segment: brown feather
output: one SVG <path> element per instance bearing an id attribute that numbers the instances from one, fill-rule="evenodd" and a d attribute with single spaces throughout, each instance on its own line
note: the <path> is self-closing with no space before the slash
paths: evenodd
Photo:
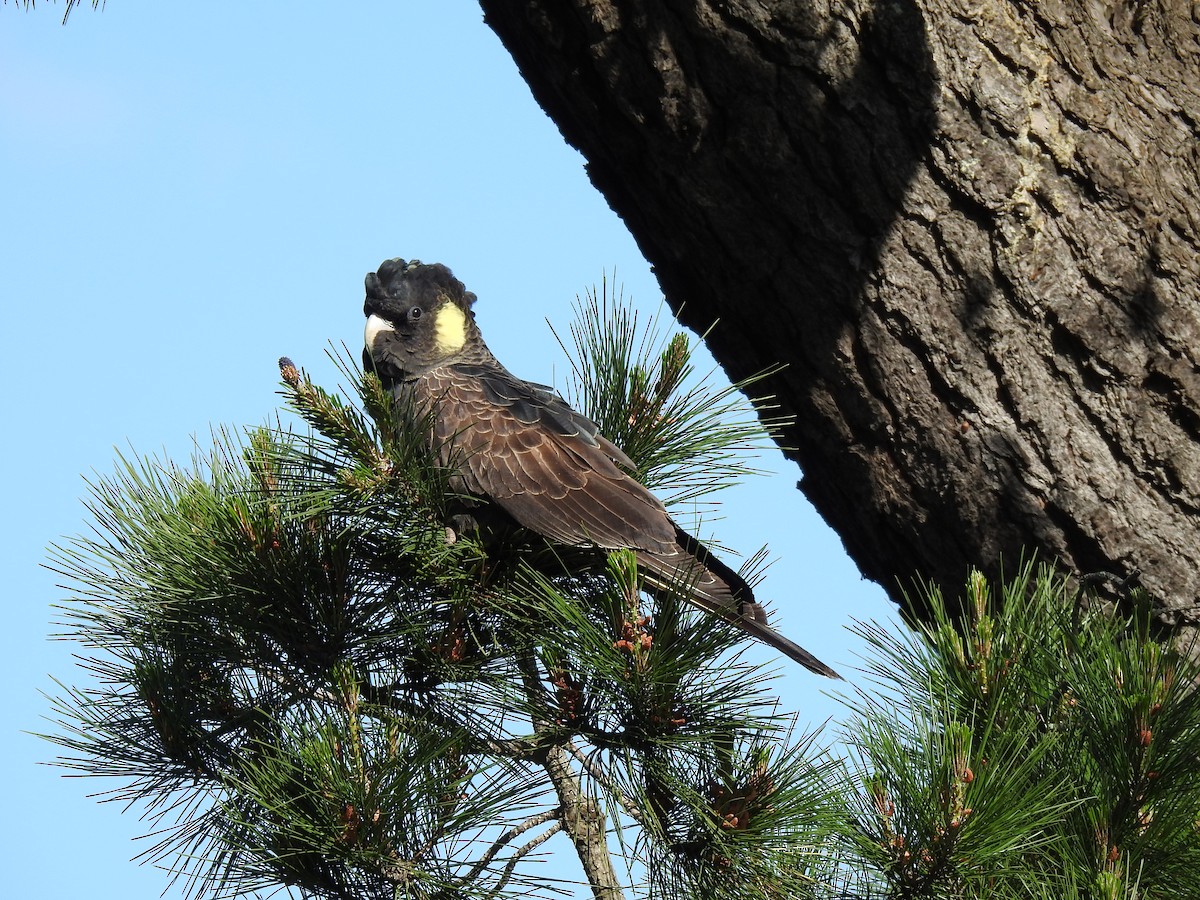
<path id="1" fill-rule="evenodd" d="M 579 432 L 566 434 L 539 421 L 521 422 L 510 405 L 502 405 L 485 396 L 476 373 L 462 373 L 449 366 L 431 371 L 418 380 L 417 389 L 437 402 L 437 438 L 442 444 L 442 459 L 449 458 L 451 445 L 462 458 L 464 482 L 469 492 L 489 497 L 524 526 L 562 543 L 599 546 L 607 550 L 628 547 L 666 553 L 675 547 L 674 530 L 665 509 L 651 493 L 616 466 L 599 441 L 590 442 Z M 519 398 L 519 384 L 509 383 L 507 392 Z"/>

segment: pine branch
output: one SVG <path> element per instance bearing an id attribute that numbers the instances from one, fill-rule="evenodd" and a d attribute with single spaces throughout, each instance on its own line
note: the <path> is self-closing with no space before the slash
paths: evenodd
<path id="1" fill-rule="evenodd" d="M 73 10 L 83 2 L 83 0 L 66 0 L 61 24 L 66 25 Z M 106 0 L 92 0 L 92 5 L 94 10 L 102 10 L 106 5 Z M 36 8 L 36 4 L 35 0 L 22 0 L 22 4 L 26 10 L 32 10 Z M 9 0 L 4 0 L 5 6 Z"/>
<path id="2" fill-rule="evenodd" d="M 1194 760 L 1200 751 L 1200 662 L 1154 639 L 1143 611 L 1128 617 L 1084 612 L 1066 578 L 1028 563 L 1011 582 L 995 588 L 976 573 L 966 583 L 963 619 L 951 620 L 939 591 L 929 590 L 921 600 L 933 614 L 933 624 L 907 637 L 876 627 L 859 628 L 875 651 L 868 672 L 883 691 L 878 697 L 860 694 L 851 702 L 864 711 L 852 735 L 861 757 L 856 816 L 857 852 L 899 896 L 1045 896 L 1048 883 L 1063 897 L 1193 896 L 1199 888 L 1200 841 L 1194 826 L 1200 791 Z"/>
<path id="3" fill-rule="evenodd" d="M 497 883 L 495 890 L 497 894 L 510 882 L 514 871 L 517 864 L 539 846 L 561 831 L 563 827 L 561 817 L 545 831 L 517 849 L 506 864 Z"/>
<path id="4" fill-rule="evenodd" d="M 622 295 L 610 296 L 606 280 L 598 293 L 594 288 L 576 303 L 576 321 L 571 327 L 572 348 L 554 334 L 571 361 L 572 379 L 566 394 L 618 446 L 637 464 L 639 481 L 662 494 L 668 507 L 690 502 L 736 484 L 748 476 L 761 473 L 746 462 L 748 458 L 772 446 L 769 438 L 788 422 L 773 413 L 778 405 L 767 395 L 746 401 L 743 394 L 776 370 L 767 371 L 719 390 L 708 386 L 713 372 L 698 380 L 692 363 L 693 346 L 682 333 L 664 337 L 656 316 L 643 329 L 635 314 L 624 306 Z"/>
<path id="5" fill-rule="evenodd" d="M 609 832 L 624 852 L 675 861 L 679 887 L 701 885 L 716 900 L 722 863 L 735 847 L 757 860 L 798 820 L 789 778 L 770 774 L 772 789 L 749 792 L 787 812 L 784 816 L 728 805 L 751 803 L 742 781 L 769 777 L 720 766 L 716 745 L 752 732 L 760 743 L 786 737 L 760 671 L 739 662 L 737 631 L 698 614 L 671 593 L 644 596 L 632 554 L 557 547 L 519 531 L 486 541 L 446 526 L 450 474 L 429 451 L 429 419 L 398 408 L 378 381 L 339 357 L 358 397 L 353 403 L 317 387 L 286 360 L 282 366 L 287 404 L 312 430 L 297 434 L 277 423 L 237 438 L 219 431 L 213 451 L 187 469 L 151 460 L 127 462 L 92 488 L 96 535 L 58 549 L 57 569 L 79 588 L 65 607 L 67 636 L 87 646 L 99 687 L 63 690 L 58 737 L 76 771 L 128 778 L 116 796 L 143 805 L 160 831 L 146 858 L 169 863 L 197 896 L 248 892 L 285 884 L 319 897 L 506 896 L 539 888 L 519 864 L 559 830 L 568 832 L 595 896 L 622 897 Z M 647 414 L 639 467 L 688 479 L 691 453 L 732 454 L 750 427 L 722 424 L 729 398 L 691 386 L 686 342 L 676 340 L 632 368 L 633 390 L 598 403 L 612 412 L 632 397 Z M 613 352 L 583 365 L 613 366 L 635 339 L 611 334 Z M 719 772 L 733 793 L 721 800 L 708 788 Z M 720 466 L 711 466 L 695 485 L 718 486 Z M 763 881 L 762 870 L 739 863 L 730 871 Z M 626 846 L 621 828 L 638 828 L 639 841 Z M 668 810 L 663 787 L 684 805 Z M 514 850 L 517 838 L 552 823 Z M 737 834 L 723 834 L 721 823 L 735 820 Z M 607 376 L 596 389 L 618 389 Z"/>
<path id="6" fill-rule="evenodd" d="M 632 798 L 619 788 L 602 768 L 596 764 L 594 760 L 584 753 L 572 742 L 568 742 L 566 748 L 571 755 L 581 766 L 591 779 L 603 788 L 605 795 L 615 799 L 626 813 L 638 824 L 646 824 L 642 811 Z"/>
<path id="7" fill-rule="evenodd" d="M 624 895 L 617 877 L 608 848 L 604 814 L 594 799 L 583 794 L 569 763 L 564 742 L 550 743 L 540 761 L 559 800 L 559 821 L 574 845 L 586 878 L 597 900 L 623 900 Z M 517 659 L 522 681 L 533 705 L 538 705 L 545 692 L 542 686 L 535 661 L 530 654 Z M 533 723 L 535 734 L 558 730 L 547 718 L 535 717 Z"/>

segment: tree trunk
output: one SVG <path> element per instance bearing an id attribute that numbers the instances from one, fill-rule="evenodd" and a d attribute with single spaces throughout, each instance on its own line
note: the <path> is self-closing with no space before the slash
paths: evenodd
<path id="1" fill-rule="evenodd" d="M 783 440 L 805 474 L 799 486 L 838 533 L 863 573 L 898 595 L 915 574 L 956 590 L 970 565 L 991 569 L 1033 547 L 1078 572 L 1140 573 L 1167 623 L 1187 627 L 1200 621 L 1200 378 L 1197 374 L 1200 80 L 1200 4 L 1171 0 L 919 0 L 480 0 L 487 21 L 510 50 L 538 101 L 587 160 L 590 176 L 636 237 L 672 306 L 696 329 L 721 319 L 707 343 L 733 379 L 782 361 L 788 367 L 767 386 L 797 420 Z"/>

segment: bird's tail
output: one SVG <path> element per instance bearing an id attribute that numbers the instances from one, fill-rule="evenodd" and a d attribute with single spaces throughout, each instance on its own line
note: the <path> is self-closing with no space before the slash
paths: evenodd
<path id="1" fill-rule="evenodd" d="M 837 672 L 797 644 L 758 619 L 743 616 L 733 622 L 748 634 L 758 639 L 814 672 L 835 679 L 842 678 Z M 754 604 L 761 613 L 762 606 Z"/>
<path id="2" fill-rule="evenodd" d="M 639 550 L 636 554 L 639 565 L 645 573 L 646 586 L 651 589 L 680 591 L 687 600 L 700 609 L 717 615 L 814 672 L 832 678 L 841 678 L 836 672 L 807 651 L 769 626 L 763 607 L 754 600 L 752 589 L 737 573 L 719 559 L 701 542 L 675 525 L 677 546 L 673 552 L 655 553 Z"/>

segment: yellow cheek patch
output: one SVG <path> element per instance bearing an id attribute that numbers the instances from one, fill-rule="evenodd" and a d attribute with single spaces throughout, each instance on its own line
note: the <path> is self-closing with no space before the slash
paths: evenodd
<path id="1" fill-rule="evenodd" d="M 436 349 L 441 353 L 447 354 L 459 351 L 466 342 L 466 315 L 453 301 L 445 301 L 438 311 L 435 322 L 435 339 Z"/>

